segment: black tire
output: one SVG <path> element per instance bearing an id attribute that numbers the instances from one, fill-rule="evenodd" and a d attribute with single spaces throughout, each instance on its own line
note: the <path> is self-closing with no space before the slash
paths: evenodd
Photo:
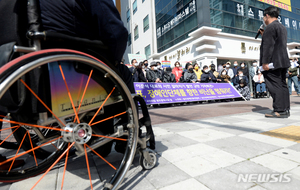
<path id="1" fill-rule="evenodd" d="M 157 159 L 156 154 L 153 150 L 149 149 L 145 150 L 148 151 L 149 155 L 151 159 L 151 163 L 148 163 L 148 162 L 145 158 L 141 152 L 141 154 L 139 162 L 143 169 L 145 170 L 149 170 L 153 169 L 156 165 L 157 163 Z"/>

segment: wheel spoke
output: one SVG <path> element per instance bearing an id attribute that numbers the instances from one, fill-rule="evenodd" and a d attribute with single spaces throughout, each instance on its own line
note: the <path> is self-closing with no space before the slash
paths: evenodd
<path id="1" fill-rule="evenodd" d="M 58 128 L 49 127 L 38 125 L 31 124 L 19 122 L 8 120 L 6 120 L 0 119 L 0 121 L 4 122 L 2 121 L 7 122 L 13 124 L 22 125 L 34 127 L 38 128 L 51 129 L 49 130 L 64 131 L 68 132 L 70 131 Z"/>
<path id="2" fill-rule="evenodd" d="M 69 152 L 69 150 L 66 154 L 65 163 L 63 175 L 62 180 L 61 189 L 63 189 L 63 187 L 65 175 L 67 164 Z M 71 143 L 68 143 L 68 148 L 70 144 Z"/>
<path id="3" fill-rule="evenodd" d="M 0 132 L 3 131 L 11 129 L 18 127 L 19 126 L 12 126 L 14 127 L 5 128 L 0 130 Z"/>
<path id="4" fill-rule="evenodd" d="M 80 103 L 78 107 L 77 113 L 79 113 L 82 103 L 84 97 L 88 86 L 93 72 L 93 70 L 91 70 L 89 76 L 89 77 L 86 84 L 84 91 L 81 98 Z M 75 123 L 75 119 L 76 119 L 75 117 L 74 121 Z"/>
<path id="5" fill-rule="evenodd" d="M 102 135 L 92 134 L 92 136 L 100 137 L 105 138 L 113 139 L 116 140 L 127 141 L 127 139 L 118 138 L 114 137 L 106 136 Z"/>
<path id="6" fill-rule="evenodd" d="M 62 126 L 66 126 L 65 125 L 52 111 L 44 102 L 40 99 L 28 85 L 21 79 L 20 80 L 31 93 L 39 100 L 41 104 L 43 104 L 44 107 L 58 120 L 62 125 Z"/>
<path id="7" fill-rule="evenodd" d="M 89 146 L 86 144 L 87 147 L 91 150 L 104 161 L 109 165 L 115 170 L 117 169 L 110 163 L 99 154 Z"/>
<path id="8" fill-rule="evenodd" d="M 13 165 L 17 155 L 18 155 L 18 153 L 20 149 L 21 148 L 27 134 L 26 132 L 20 144 L 16 153 L 16 155 L 13 160 L 8 171 L 9 173 Z M 30 139 L 30 136 L 29 137 Z"/>
<path id="9" fill-rule="evenodd" d="M 9 135 L 3 140 L 2 141 L 0 144 L 1 147 L 2 143 L 4 143 L 14 132 L 20 128 L 20 126 L 15 126 L 18 128 L 16 129 Z M 1 162 L 0 164 L 1 166 Z"/>
<path id="10" fill-rule="evenodd" d="M 91 124 L 90 126 L 100 123 L 105 121 L 116 117 L 122 115 L 126 113 L 126 112 L 126 111 L 113 116 L 107 118 L 96 122 Z"/>
<path id="11" fill-rule="evenodd" d="M 75 143 L 74 141 L 63 153 L 63 154 L 59 156 L 59 157 L 47 170 L 42 176 L 35 184 L 31 189 L 32 190 L 44 177 L 57 163 L 57 162 L 61 161 L 60 160 L 69 150 Z"/>
<path id="12" fill-rule="evenodd" d="M 31 147 L 33 150 L 33 147 L 32 140 L 31 140 L 29 131 L 27 129 L 27 133 L 29 137 L 30 145 L 31 143 Z M 35 161 L 37 167 L 38 166 L 36 157 L 35 152 L 34 150 L 33 152 L 34 157 Z M 52 143 L 51 142 L 51 144 L 52 144 Z"/>
<path id="13" fill-rule="evenodd" d="M 33 149 L 26 151 L 20 154 L 15 156 L 15 157 L 8 159 L 0 163 L 0 165 L 4 164 L 12 160 L 22 156 L 35 150 L 48 144 L 52 142 L 61 138 L 63 137 L 61 136 L 59 137 L 58 137 L 50 141 L 38 146 L 33 148 Z"/>
<path id="14" fill-rule="evenodd" d="M 88 125 L 92 125 L 91 124 L 95 118 L 98 114 L 99 112 L 102 108 L 108 99 L 111 95 L 115 89 L 115 88 L 114 86 L 111 92 L 110 92 L 102 104 L 94 115 L 92 119 L 90 121 Z"/>
<path id="15" fill-rule="evenodd" d="M 59 68 L 63 79 L 68 93 L 69 98 L 73 108 L 73 110 L 75 114 L 75 118 L 77 119 L 78 123 L 80 123 L 78 115 L 76 111 L 72 97 L 67 84 L 64 74 L 62 69 L 61 64 L 59 64 Z"/>
<path id="16" fill-rule="evenodd" d="M 93 190 L 92 182 L 91 177 L 89 164 L 88 159 L 86 148 L 86 146 L 88 145 L 84 144 L 84 148 L 85 152 L 86 161 L 88 172 L 89 178 L 90 180 L 91 190 Z"/>

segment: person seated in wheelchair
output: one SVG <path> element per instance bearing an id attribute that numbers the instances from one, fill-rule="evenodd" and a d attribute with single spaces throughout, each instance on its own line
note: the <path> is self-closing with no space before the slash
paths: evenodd
<path id="1" fill-rule="evenodd" d="M 266 96 L 266 86 L 263 75 L 262 74 L 260 70 L 257 70 L 256 74 L 254 75 L 253 80 L 255 84 L 254 83 L 255 87 L 255 92 L 257 93 L 257 97 L 262 97 Z"/>
<path id="2" fill-rule="evenodd" d="M 41 27 L 43 31 L 53 31 L 73 37 L 77 37 L 85 39 L 102 41 L 104 45 L 108 46 L 108 50 L 99 49 L 90 47 L 78 46 L 73 44 L 52 42 L 50 41 L 42 43 L 42 48 L 69 48 L 84 52 L 94 56 L 102 60 L 113 70 L 118 73 L 133 94 L 135 92 L 132 79 L 132 76 L 128 68 L 124 65 L 120 63 L 126 48 L 128 32 L 121 20 L 120 15 L 112 1 L 98 0 L 100 1 L 84 0 L 69 1 L 51 0 L 44 0 L 39 3 L 41 14 Z M 155 145 L 152 145 L 152 149 L 155 149 Z M 152 136 L 154 136 L 152 131 Z"/>

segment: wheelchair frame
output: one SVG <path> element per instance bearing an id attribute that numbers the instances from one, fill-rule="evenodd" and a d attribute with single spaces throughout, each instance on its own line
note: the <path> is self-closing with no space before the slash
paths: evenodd
<path id="1" fill-rule="evenodd" d="M 58 118 L 51 111 L 48 106 L 43 104 L 43 100 L 38 100 L 49 110 L 39 113 L 39 118 L 35 124 L 31 122 L 25 123 L 11 120 L 13 117 L 8 116 L 0 120 L 11 124 L 10 129 L 14 131 L 9 135 L 15 137 L 19 145 L 16 155 L 3 162 L 0 162 L 0 166 L 8 162 L 12 162 L 9 169 L 4 171 L 0 171 L 0 181 L 5 182 L 9 182 L 18 181 L 35 175 L 47 169 L 47 170 L 41 178 L 32 188 L 44 177 L 59 160 L 66 156 L 64 172 L 65 172 L 69 153 L 72 147 L 75 146 L 77 157 L 85 155 L 86 159 L 91 188 L 93 188 L 88 161 L 88 152 L 93 152 L 105 161 L 105 159 L 100 155 L 95 150 L 108 143 L 113 141 L 124 140 L 124 135 L 127 142 L 126 149 L 119 168 L 112 176 L 112 178 L 104 184 L 103 189 L 117 189 L 123 180 L 132 162 L 137 148 L 140 153 L 140 163 L 144 169 L 152 169 L 157 163 L 156 153 L 146 147 L 150 137 L 148 133 L 152 131 L 150 117 L 145 103 L 142 97 L 130 93 L 127 87 L 121 78 L 102 61 L 88 54 L 74 50 L 68 49 L 51 49 L 41 50 L 41 40 L 49 38 L 54 38 L 58 37 L 65 40 L 78 42 L 83 44 L 87 43 L 91 46 L 101 48 L 107 48 L 99 41 L 92 41 L 85 39 L 71 37 L 61 34 L 50 32 L 39 32 L 35 22 L 29 20 L 29 30 L 26 36 L 31 39 L 32 47 L 14 46 L 14 52 L 29 53 L 13 60 L 0 68 L 0 97 L 1 99 L 16 82 L 21 81 L 34 96 L 38 99 L 38 95 L 33 92 L 27 87 L 26 81 L 21 78 L 29 72 L 46 64 L 61 60 L 74 61 L 78 61 L 99 71 L 104 72 L 104 77 L 116 83 L 114 89 L 119 87 L 125 106 L 127 105 L 126 113 L 128 121 L 127 126 L 123 125 L 114 126 L 114 134 L 99 134 L 94 131 L 95 129 L 91 127 L 91 120 L 88 124 L 81 121 L 88 114 L 84 113 L 78 113 L 80 108 L 81 103 L 77 111 L 73 104 L 72 96 L 68 95 L 73 106 L 74 114 L 66 118 L 72 120 L 68 123 L 65 118 Z M 49 156 L 52 160 L 43 162 L 40 169 L 27 175 L 16 178 L 8 175 L 14 171 L 12 167 L 16 158 L 25 154 L 35 159 L 36 167 L 38 167 L 37 158 L 40 159 L 38 155 L 38 150 L 42 144 L 53 145 L 52 142 L 59 142 L 56 138 L 51 138 L 44 134 L 43 129 L 48 130 L 48 132 L 59 131 L 63 140 Z M 143 117 L 139 120 L 136 106 L 138 101 L 141 106 Z M 36 0 L 28 0 L 28 4 L 36 11 L 38 10 Z M 146 126 L 147 131 L 147 135 L 138 134 L 139 127 Z M 106 101 L 105 100 L 95 114 L 93 114 L 93 118 L 98 117 Z M 88 144 L 93 137 L 100 140 L 94 143 Z M 35 140 L 40 144 L 36 144 L 32 135 L 29 131 L 30 129 L 35 135 Z M 116 114 L 106 119 L 114 119 L 118 117 Z M 22 155 L 19 153 L 21 146 L 24 150 Z M 20 134 L 23 134 L 23 139 L 18 139 Z M 27 141 L 28 147 L 31 143 L 31 147 L 24 148 Z M 113 89 L 108 95 L 107 99 L 113 93 Z M 50 111 L 53 118 L 48 117 Z M 19 173 L 19 168 L 14 170 Z M 92 73 L 90 73 L 89 79 L 90 81 Z M 33 20 L 40 20 L 33 17 Z M 68 89 L 67 82 L 65 87 Z M 28 141 L 25 135 L 28 135 Z M 23 173 L 26 170 L 22 168 Z M 61 71 L 63 79 L 63 71 Z M 83 92 L 82 98 L 85 96 Z M 51 126 L 55 123 L 55 127 Z M 80 136 L 84 133 L 84 137 Z"/>

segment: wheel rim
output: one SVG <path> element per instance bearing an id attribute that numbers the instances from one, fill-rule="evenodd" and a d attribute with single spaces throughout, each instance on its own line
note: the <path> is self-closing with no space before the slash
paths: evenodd
<path id="1" fill-rule="evenodd" d="M 54 113 L 50 113 L 54 116 L 56 126 L 47 126 L 21 122 L 13 120 L 6 120 L 4 121 L 12 125 L 1 130 L 0 132 L 12 130 L 11 135 L 9 136 L 14 136 L 14 132 L 18 131 L 21 128 L 26 129 L 23 138 L 28 140 L 30 143 L 30 136 L 38 134 L 29 133 L 29 129 L 35 128 L 42 128 L 46 130 L 61 132 L 61 136 L 55 138 L 51 136 L 46 143 L 42 143 L 38 144 L 34 143 L 30 149 L 30 152 L 22 151 L 21 146 L 24 141 L 22 138 L 20 145 L 14 157 L 2 151 L 0 153 L 8 155 L 8 161 L 0 162 L 0 166 L 6 162 L 15 160 L 22 157 L 18 155 L 25 153 L 34 160 L 36 160 L 35 151 L 40 148 L 40 144 L 46 150 L 45 144 L 53 147 L 53 142 L 58 143 L 59 141 L 59 146 L 54 147 L 57 151 L 50 150 L 49 152 L 52 152 L 47 159 L 54 157 L 55 161 L 51 165 L 47 164 L 48 169 L 42 177 L 61 159 L 66 156 L 65 165 L 66 167 L 69 155 L 69 150 L 74 146 L 78 149 L 78 144 L 83 146 L 83 151 L 81 151 L 85 158 L 90 181 L 91 182 L 91 174 L 89 165 L 88 152 L 92 152 L 113 168 L 111 163 L 100 155 L 93 149 L 92 144 L 89 144 L 91 138 L 112 139 L 116 141 L 120 141 L 124 140 L 121 135 L 117 137 L 110 135 L 100 135 L 96 133 L 91 133 L 93 125 L 97 126 L 102 120 L 98 121 L 94 119 L 99 116 L 97 115 L 106 102 L 105 100 L 100 108 L 99 108 L 90 121 L 83 126 L 79 126 L 80 121 L 79 117 L 84 114 L 79 112 L 81 103 L 76 109 L 72 102 L 72 96 L 68 95 L 73 108 L 74 114 L 66 118 L 56 117 Z M 52 62 L 60 60 L 70 60 L 79 62 L 83 62 L 94 69 L 96 68 L 102 71 L 109 73 L 111 80 L 118 83 L 118 87 L 123 89 L 123 101 L 130 105 L 130 109 L 126 109 L 126 113 L 122 112 L 106 119 L 115 119 L 122 115 L 127 115 L 127 117 L 131 117 L 129 124 L 127 126 L 127 148 L 125 153 L 120 162 L 119 168 L 117 169 L 112 178 L 105 181 L 114 189 L 120 184 L 131 164 L 136 147 L 137 135 L 137 131 L 135 128 L 137 125 L 137 115 L 135 105 L 132 99 L 129 91 L 123 82 L 114 72 L 110 70 L 104 65 L 96 61 L 86 57 L 70 55 L 58 55 L 39 59 L 31 62 L 18 69 L 5 79 L 3 81 L 0 85 L 0 98 L 16 81 L 20 81 L 30 92 L 30 86 L 23 80 L 19 78 L 33 69 Z M 73 140 L 66 140 L 68 136 L 63 133 L 72 131 Z M 66 129 L 65 126 L 71 123 L 76 123 L 75 127 L 73 128 Z M 20 169 L 11 169 L 8 171 L 12 174 L 14 170 L 19 173 Z M 88 133 L 89 139 L 80 139 L 87 134 Z M 89 79 L 90 81 L 92 70 L 85 86 L 88 86 Z M 114 87 L 108 95 L 108 99 L 115 89 Z M 63 69 L 60 68 L 63 79 L 64 72 Z M 66 122 L 66 119 L 69 119 L 72 118 L 72 122 Z M 70 94 L 66 80 L 65 80 L 68 93 Z M 36 161 L 35 165 L 40 165 L 41 162 Z M 5 119 L 1 118 L 0 117 L 1 122 Z M 79 138 L 81 142 L 76 142 Z M 66 168 L 64 168 L 64 176 L 65 174 Z M 82 98 L 85 96 L 83 91 Z M 46 104 L 47 109 L 51 110 Z M 91 188 L 93 188 L 93 184 L 91 183 Z M 30 94 L 34 95 L 34 91 Z M 3 179 L 4 174 L 0 178 Z M 64 183 L 62 180 L 62 187 Z M 5 142 L 8 139 L 4 139 Z"/>

